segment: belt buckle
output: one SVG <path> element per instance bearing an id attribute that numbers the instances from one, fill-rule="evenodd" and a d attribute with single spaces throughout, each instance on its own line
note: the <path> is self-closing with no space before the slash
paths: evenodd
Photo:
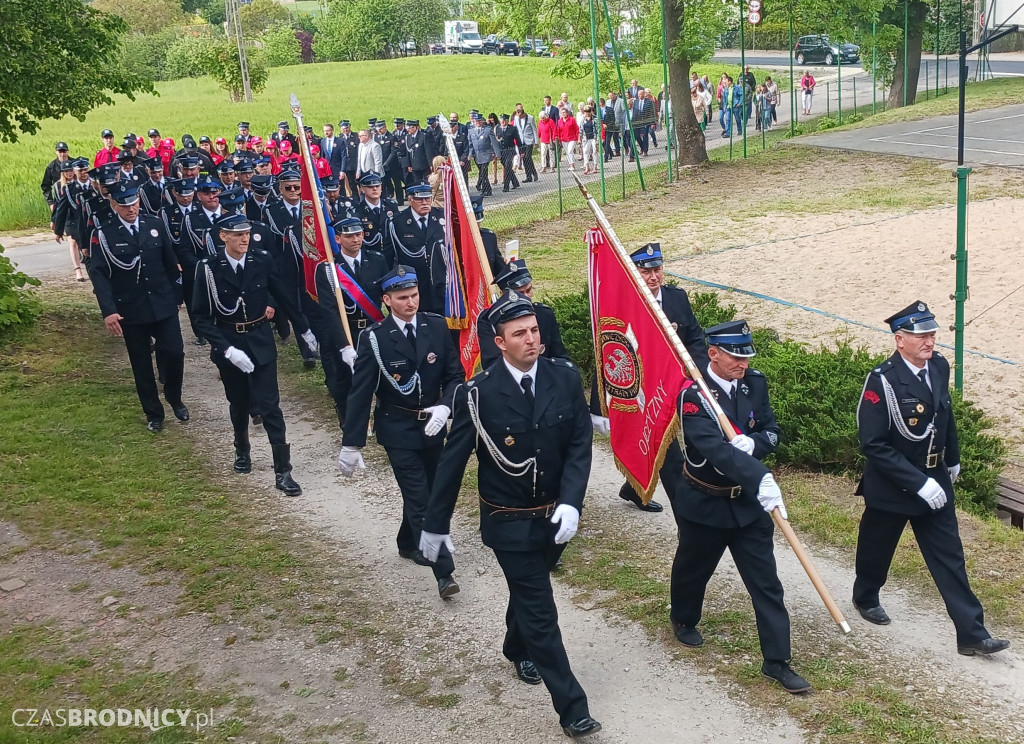
<path id="1" fill-rule="evenodd" d="M 930 469 L 938 466 L 938 460 L 941 453 L 931 453 L 927 456 L 926 463 L 926 468 Z"/>
<path id="2" fill-rule="evenodd" d="M 430 415 L 424 410 L 417 410 L 417 421 L 425 421 L 429 419 Z"/>
<path id="3" fill-rule="evenodd" d="M 552 516 L 555 509 L 555 503 L 550 503 L 545 508 L 544 517 L 549 518 Z"/>
<path id="4" fill-rule="evenodd" d="M 365 329 L 366 327 L 367 321 L 364 317 L 364 319 L 360 319 L 355 321 L 356 328 L 361 329 Z"/>
<path id="5" fill-rule="evenodd" d="M 234 328 L 235 332 L 241 334 L 247 333 L 246 324 L 244 323 L 235 323 Z"/>
<path id="6" fill-rule="evenodd" d="M 739 497 L 741 493 L 742 489 L 742 485 L 736 485 L 729 489 L 729 499 L 735 499 Z"/>

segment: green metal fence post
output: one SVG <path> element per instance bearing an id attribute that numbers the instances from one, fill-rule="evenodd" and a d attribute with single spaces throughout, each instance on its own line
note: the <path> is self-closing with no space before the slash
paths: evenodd
<path id="1" fill-rule="evenodd" d="M 594 0 L 589 0 L 592 48 L 591 46 L 591 55 L 594 83 L 594 103 L 595 107 L 599 106 L 600 99 L 599 78 L 596 33 L 596 20 Z M 606 205 L 606 189 L 604 167 L 604 138 L 599 136 L 600 146 L 597 150 L 597 155 L 600 171 L 601 193 L 601 203 Z M 597 117 L 598 134 L 600 135 L 601 120 L 603 119 L 603 110 Z"/>
<path id="2" fill-rule="evenodd" d="M 929 78 L 928 65 L 928 60 L 922 60 L 924 65 L 924 75 L 926 82 L 926 87 L 925 85 L 926 93 L 926 101 L 929 100 L 930 89 L 927 83 Z"/>
<path id="3" fill-rule="evenodd" d="M 826 81 L 826 113 L 827 117 L 830 117 L 830 83 Z"/>
<path id="4" fill-rule="evenodd" d="M 740 15 L 740 29 L 741 63 L 740 78 L 743 95 L 744 104 L 740 112 L 743 140 L 743 157 L 747 158 L 747 130 L 749 125 L 747 119 L 746 113 L 748 106 L 753 110 L 752 90 L 748 95 L 745 76 L 745 50 L 744 27 L 745 20 L 743 4 L 745 0 L 738 0 Z"/>
<path id="5" fill-rule="evenodd" d="M 966 232 L 967 228 L 967 207 L 968 177 L 971 171 L 969 167 L 959 166 L 956 172 L 957 184 L 957 237 L 956 252 L 953 258 L 956 262 L 955 321 L 954 329 L 955 335 L 954 388 L 963 391 L 964 332 L 965 327 L 964 316 L 964 305 L 967 298 L 967 281 L 968 261 Z"/>
<path id="6" fill-rule="evenodd" d="M 877 41 L 876 37 L 877 27 L 877 22 L 873 22 L 872 33 L 872 115 L 877 114 Z"/>
<path id="7" fill-rule="evenodd" d="M 903 106 L 907 107 L 908 95 L 908 39 L 909 17 L 909 0 L 904 0 L 905 8 L 904 30 L 903 49 L 903 58 Z"/>
<path id="8" fill-rule="evenodd" d="M 857 112 L 857 105 L 856 82 L 856 78 L 855 75 L 852 81 L 853 86 L 853 102 L 854 114 L 858 113 Z"/>
<path id="9" fill-rule="evenodd" d="M 938 97 L 939 93 L 939 68 L 940 46 L 940 18 L 941 0 L 936 0 L 936 31 L 935 44 L 936 66 L 936 79 L 935 96 Z M 927 87 L 927 76 L 926 78 L 926 89 Z"/>
<path id="10" fill-rule="evenodd" d="M 792 2 L 790 2 L 788 23 L 789 29 L 789 65 L 790 87 L 791 116 L 790 123 L 790 137 L 795 136 L 795 126 L 797 119 L 796 92 L 795 85 L 793 58 L 794 52 L 793 29 L 793 19 L 792 15 L 793 11 Z"/>
<path id="11" fill-rule="evenodd" d="M 839 125 L 842 125 L 842 89 L 841 66 L 841 44 L 837 44 L 840 53 L 837 56 L 837 75 L 838 97 L 837 101 L 838 117 L 838 121 Z"/>
<path id="12" fill-rule="evenodd" d="M 668 111 L 669 97 L 668 52 L 666 21 L 666 9 L 665 0 L 661 0 L 662 22 L 662 40 L 663 74 L 665 94 L 662 104 L 662 111 L 666 124 L 664 135 L 666 142 L 666 149 L 668 173 L 668 182 L 672 183 L 674 179 L 672 160 L 672 151 L 674 144 L 674 133 L 669 125 L 669 115 Z"/>
<path id="13" fill-rule="evenodd" d="M 559 211 L 560 216 L 564 215 L 562 182 L 561 177 L 562 144 L 559 139 L 556 149 L 555 147 L 556 161 L 556 169 L 558 189 Z"/>
<path id="14" fill-rule="evenodd" d="M 624 103 L 626 99 L 624 83 L 619 60 L 619 55 L 613 27 L 610 18 L 607 0 L 602 0 L 606 24 L 610 35 L 613 55 L 622 98 Z M 640 158 L 637 156 L 636 141 L 633 136 L 632 115 L 628 108 L 626 108 L 626 123 L 628 135 L 631 139 L 633 156 L 636 163 L 641 189 L 646 191 L 646 187 Z M 623 198 L 625 195 L 625 188 L 623 184 Z"/>

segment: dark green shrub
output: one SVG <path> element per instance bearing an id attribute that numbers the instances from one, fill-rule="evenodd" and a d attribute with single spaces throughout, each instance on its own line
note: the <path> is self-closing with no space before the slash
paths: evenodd
<path id="1" fill-rule="evenodd" d="M 42 306 L 30 287 L 41 285 L 39 280 L 16 270 L 8 258 L 2 255 L 4 246 L 0 245 L 0 337 L 15 327 L 30 324 L 37 318 Z"/>
<path id="2" fill-rule="evenodd" d="M 752 364 L 769 379 L 772 403 L 782 430 L 782 439 L 774 462 L 811 470 L 856 473 L 864 466 L 856 424 L 856 408 L 867 373 L 889 355 L 876 355 L 842 337 L 832 346 L 814 349 L 793 340 L 780 340 L 772 328 L 754 328 L 753 333 L 757 355 Z M 953 399 L 961 449 L 961 473 L 956 490 L 963 508 L 980 513 L 992 513 L 995 507 L 997 479 L 1007 450 L 1001 439 L 985 431 L 993 424 L 975 405 L 954 392 Z M 580 367 L 588 384 L 595 369 L 587 290 L 551 300 L 569 356 Z M 736 310 L 732 304 L 723 305 L 717 292 L 690 292 L 690 299 L 696 316 L 704 328 L 735 318 Z"/>

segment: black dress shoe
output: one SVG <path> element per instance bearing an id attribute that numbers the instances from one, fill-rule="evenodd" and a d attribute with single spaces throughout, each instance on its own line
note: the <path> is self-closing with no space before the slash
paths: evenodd
<path id="1" fill-rule="evenodd" d="M 251 414 L 251 421 L 253 425 L 258 425 L 262 424 L 263 420 L 262 415 L 258 414 Z"/>
<path id="2" fill-rule="evenodd" d="M 398 550 L 400 557 L 411 561 L 420 566 L 433 566 L 425 557 L 419 549 L 412 550 L 402 549 Z"/>
<path id="3" fill-rule="evenodd" d="M 147 427 L 148 431 L 153 432 L 160 432 L 163 428 L 163 424 L 161 420 L 148 420 Z"/>
<path id="4" fill-rule="evenodd" d="M 994 638 L 990 637 L 976 643 L 963 645 L 958 645 L 958 653 L 965 656 L 982 655 L 990 655 L 1006 649 L 1010 644 L 1009 640 Z"/>
<path id="5" fill-rule="evenodd" d="M 878 625 L 887 625 L 891 623 L 891 619 L 880 605 L 872 607 L 864 607 L 853 601 L 854 606 L 862 617 L 869 622 Z"/>
<path id="6" fill-rule="evenodd" d="M 629 483 L 627 482 L 620 488 L 619 497 L 636 505 L 641 511 L 654 512 L 659 512 L 663 511 L 663 506 L 659 503 L 652 500 L 645 505 L 642 500 Z"/>
<path id="7" fill-rule="evenodd" d="M 315 369 L 316 365 L 316 358 L 304 358 L 303 363 L 305 369 L 310 370 Z"/>
<path id="8" fill-rule="evenodd" d="M 452 597 L 460 591 L 459 586 L 450 575 L 439 579 L 438 580 L 438 590 L 440 598 L 445 599 Z"/>
<path id="9" fill-rule="evenodd" d="M 175 416 L 179 421 L 185 422 L 189 421 L 190 417 L 189 410 L 181 401 L 171 404 L 172 409 Z"/>
<path id="10" fill-rule="evenodd" d="M 208 344 L 207 340 L 203 337 L 199 336 L 194 339 L 194 345 L 202 347 Z"/>
<path id="11" fill-rule="evenodd" d="M 792 670 L 788 663 L 782 662 L 773 662 L 765 661 L 762 666 L 762 675 L 768 678 L 776 681 L 788 692 L 792 694 L 797 694 L 810 691 L 812 686 L 803 678 Z"/>
<path id="12" fill-rule="evenodd" d="M 509 186 L 508 188 L 507 186 L 502 188 L 503 193 L 508 193 L 509 191 Z"/>
<path id="13" fill-rule="evenodd" d="M 515 667 L 518 678 L 525 683 L 532 685 L 537 685 L 542 683 L 542 679 L 533 662 L 529 660 L 523 660 L 515 663 Z"/>
<path id="14" fill-rule="evenodd" d="M 697 628 L 680 624 L 673 623 L 674 632 L 676 637 L 679 642 L 686 646 L 696 648 L 704 645 L 704 640 L 702 635 Z"/>
<path id="15" fill-rule="evenodd" d="M 290 470 L 289 472 L 275 473 L 275 487 L 289 497 L 296 497 L 302 495 L 302 487 L 292 478 Z"/>
<path id="16" fill-rule="evenodd" d="M 599 732 L 602 728 L 600 723 L 588 715 L 562 727 L 564 734 L 573 738 L 582 738 Z"/>

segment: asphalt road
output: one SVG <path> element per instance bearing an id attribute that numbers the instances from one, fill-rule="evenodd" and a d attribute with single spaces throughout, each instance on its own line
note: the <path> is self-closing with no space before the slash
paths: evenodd
<path id="1" fill-rule="evenodd" d="M 892 124 L 855 130 L 801 137 L 792 141 L 798 145 L 853 150 L 953 161 L 957 161 L 957 116 L 951 115 L 918 121 Z M 986 165 L 1024 167 L 1024 105 L 1015 105 L 970 113 L 965 116 L 965 165 Z"/>
<path id="2" fill-rule="evenodd" d="M 998 77 L 1024 76 L 1024 58 L 1017 54 L 992 55 L 986 70 Z M 745 63 L 757 67 L 784 70 L 788 72 L 789 62 L 789 52 L 778 52 L 753 51 L 746 54 Z M 947 55 L 939 57 L 940 77 L 940 85 L 944 85 L 946 70 L 949 70 L 950 86 L 955 85 L 957 60 L 956 55 Z M 714 62 L 740 65 L 739 50 L 721 50 L 712 57 Z M 922 58 L 921 75 L 923 79 L 927 69 L 929 82 L 934 86 L 935 74 L 935 56 L 926 54 Z M 851 75 L 864 73 L 864 68 L 859 64 L 843 66 L 844 77 L 848 69 Z M 968 61 L 968 77 L 973 80 L 977 66 L 977 60 L 971 57 Z M 820 69 L 829 69 L 835 71 L 835 66 L 828 68 L 823 65 L 806 65 L 815 72 Z M 794 73 L 797 74 L 805 68 L 794 63 Z"/>

